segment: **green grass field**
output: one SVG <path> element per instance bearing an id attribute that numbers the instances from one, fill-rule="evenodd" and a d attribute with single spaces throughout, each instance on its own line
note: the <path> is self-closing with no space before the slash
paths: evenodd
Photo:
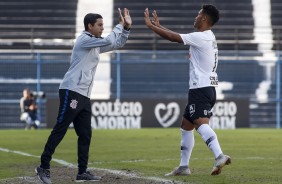
<path id="1" fill-rule="evenodd" d="M 180 132 L 178 128 L 168 129 L 150 129 L 128 130 L 93 130 L 93 135 L 90 152 L 89 167 L 113 169 L 118 170 L 131 170 L 145 177 L 155 177 L 196 184 L 221 184 L 225 183 L 232 184 L 244 183 L 251 184 L 282 184 L 282 130 L 270 129 L 247 129 L 225 130 L 216 130 L 217 135 L 224 153 L 232 156 L 232 164 L 224 168 L 222 174 L 215 176 L 209 176 L 214 162 L 213 154 L 206 146 L 199 135 L 195 131 L 195 145 L 190 163 L 192 175 L 188 177 L 165 177 L 164 174 L 170 171 L 179 164 L 180 150 Z M 2 149 L 7 149 L 15 151 L 19 151 L 33 155 L 40 156 L 47 138 L 50 134 L 50 130 L 34 130 L 30 131 L 20 130 L 0 130 L 0 162 L 0 179 L 34 175 L 34 169 L 39 163 L 39 157 L 25 156 L 16 153 L 6 152 Z M 61 159 L 76 165 L 77 157 L 76 135 L 73 129 L 69 129 L 67 134 L 56 150 L 54 158 Z M 58 163 L 52 162 L 51 166 L 60 166 Z"/>

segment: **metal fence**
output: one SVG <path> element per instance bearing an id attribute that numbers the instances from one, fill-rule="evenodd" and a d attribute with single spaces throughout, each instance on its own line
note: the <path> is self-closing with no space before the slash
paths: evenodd
<path id="1" fill-rule="evenodd" d="M 281 107 L 281 86 L 280 82 L 281 78 L 281 61 L 279 52 L 270 52 L 266 58 L 266 54 L 258 51 L 222 51 L 220 54 L 220 63 L 218 69 L 219 78 L 221 82 L 218 91 L 218 98 L 245 98 L 250 100 L 250 123 L 251 127 L 265 127 L 280 128 Z M 166 98 L 186 98 L 188 89 L 189 73 L 189 64 L 187 56 L 187 51 L 120 51 L 106 54 L 108 60 L 101 58 L 101 63 L 110 63 L 110 98 L 157 98 L 161 97 Z M 27 87 L 35 91 L 43 91 L 47 94 L 45 99 L 38 98 L 39 112 L 42 122 L 41 127 L 46 127 L 46 101 L 49 98 L 58 98 L 58 90 L 59 84 L 69 66 L 70 52 L 64 53 L 0 53 L 0 128 L 21 128 L 25 126 L 19 119 L 20 114 L 19 101 L 22 95 L 22 90 Z"/>

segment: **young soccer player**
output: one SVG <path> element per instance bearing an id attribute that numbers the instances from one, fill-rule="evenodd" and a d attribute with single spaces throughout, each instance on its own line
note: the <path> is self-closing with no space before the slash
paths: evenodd
<path id="1" fill-rule="evenodd" d="M 73 121 L 74 128 L 78 137 L 78 173 L 76 177 L 77 182 L 101 180 L 101 177 L 94 175 L 87 171 L 88 160 L 89 156 L 89 148 L 92 134 L 91 125 L 91 111 L 90 94 L 92 90 L 94 77 L 97 65 L 99 62 L 99 54 L 105 52 L 113 50 L 124 46 L 128 38 L 132 22 L 128 9 L 124 8 L 124 16 L 119 8 L 119 24 L 115 26 L 111 33 L 107 37 L 103 38 L 101 36 L 104 29 L 102 15 L 90 13 L 84 17 L 84 25 L 85 29 L 77 39 L 74 45 L 69 68 L 62 81 L 59 88 L 60 105 L 58 114 L 57 121 L 48 139 L 41 157 L 41 164 L 35 170 L 40 180 L 44 183 L 50 184 L 50 162 L 57 146 L 61 141 L 66 133 L 69 126 Z"/>
<path id="2" fill-rule="evenodd" d="M 147 27 L 165 39 L 174 42 L 183 43 L 190 46 L 189 54 L 190 60 L 190 76 L 188 98 L 188 102 L 184 112 L 181 124 L 181 160 L 179 166 L 174 170 L 165 176 L 190 175 L 189 162 L 194 144 L 194 128 L 199 133 L 206 144 L 214 154 L 215 162 L 210 175 L 216 175 L 220 174 L 223 167 L 231 163 L 231 158 L 228 156 L 223 154 L 216 134 L 209 125 L 209 119 L 212 114 L 211 110 L 215 103 L 216 99 L 216 93 L 215 88 L 218 84 L 218 77 L 216 71 L 218 63 L 218 50 L 215 36 L 211 30 L 214 24 L 218 22 L 219 18 L 219 11 L 215 6 L 206 4 L 202 6 L 202 7 L 195 19 L 194 28 L 198 31 L 187 34 L 179 34 L 160 25 L 156 11 L 153 11 L 153 15 L 154 19 L 151 22 L 148 7 L 144 13 L 144 17 Z"/>

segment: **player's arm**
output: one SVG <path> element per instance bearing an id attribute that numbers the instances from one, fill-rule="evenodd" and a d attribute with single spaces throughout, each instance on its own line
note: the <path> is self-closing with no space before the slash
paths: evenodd
<path id="1" fill-rule="evenodd" d="M 148 8 L 146 8 L 144 13 L 144 17 L 145 23 L 149 29 L 150 29 L 165 39 L 166 39 L 173 42 L 183 43 L 183 41 L 179 33 L 172 31 L 160 25 L 158 20 L 156 12 L 155 13 L 153 12 L 154 19 L 153 23 L 150 19 L 149 12 Z"/>

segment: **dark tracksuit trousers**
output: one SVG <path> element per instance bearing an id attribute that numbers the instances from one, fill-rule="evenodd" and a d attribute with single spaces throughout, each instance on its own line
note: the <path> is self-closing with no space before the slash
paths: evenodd
<path id="1" fill-rule="evenodd" d="M 48 139 L 43 152 L 41 156 L 41 163 L 40 167 L 46 169 L 50 169 L 50 163 L 53 154 L 56 148 L 61 141 L 65 135 L 68 129 L 69 125 L 73 122 L 74 128 L 78 137 L 78 163 L 79 173 L 82 173 L 86 171 L 88 162 L 89 154 L 89 148 L 92 134 L 91 123 L 91 106 L 90 99 L 75 92 L 69 90 L 61 89 L 59 91 L 60 103 L 57 121 Z"/>

